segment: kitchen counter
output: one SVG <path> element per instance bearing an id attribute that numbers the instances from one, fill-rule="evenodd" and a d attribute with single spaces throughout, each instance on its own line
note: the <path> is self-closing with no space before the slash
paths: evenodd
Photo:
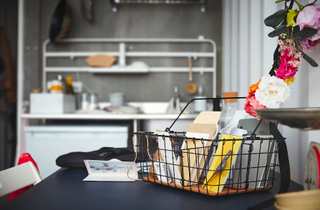
<path id="1" fill-rule="evenodd" d="M 104 114 L 71 114 L 73 113 L 67 114 L 22 114 L 20 118 L 27 119 L 80 119 L 90 119 L 111 120 L 133 120 L 133 131 L 136 132 L 139 130 L 138 125 L 138 121 L 141 120 L 172 120 L 172 122 L 177 118 L 178 114 L 162 114 L 158 113 L 154 114 L 108 114 L 107 112 Z M 182 114 L 179 118 L 179 119 L 184 120 L 191 120 L 195 119 L 198 114 L 196 113 L 192 113 L 194 114 Z"/>
<path id="2" fill-rule="evenodd" d="M 128 102 L 129 105 L 135 106 L 140 108 L 140 113 L 136 114 L 119 114 L 110 112 L 100 111 L 91 112 L 85 113 L 82 112 L 61 114 L 34 114 L 26 113 L 21 115 L 21 118 L 26 119 L 57 119 L 61 120 L 66 119 L 66 120 L 71 119 L 84 119 L 90 120 L 88 119 L 96 120 L 94 119 L 105 120 L 133 120 L 133 131 L 136 132 L 138 131 L 138 121 L 143 120 L 169 120 L 173 122 L 179 114 L 166 114 L 166 110 L 169 103 L 163 102 Z M 198 113 L 192 113 L 193 108 L 191 103 L 184 112 L 179 118 L 179 120 L 191 120 L 195 119 Z M 102 103 L 98 103 L 101 110 L 105 107 L 110 106 L 110 103 Z M 182 101 L 181 105 L 182 109 L 187 103 Z M 208 110 L 212 109 L 208 106 Z"/>
<path id="3" fill-rule="evenodd" d="M 75 114 L 69 113 L 71 114 L 22 114 L 21 117 L 27 119 L 116 119 L 114 120 L 120 119 L 118 120 L 127 119 L 137 120 L 150 119 L 170 119 L 174 120 L 178 115 L 179 114 L 157 114 L 159 113 L 153 114 L 107 114 L 109 113 L 103 114 Z M 181 119 L 193 119 L 199 114 L 193 113 L 195 114 L 183 114 L 178 118 Z"/>

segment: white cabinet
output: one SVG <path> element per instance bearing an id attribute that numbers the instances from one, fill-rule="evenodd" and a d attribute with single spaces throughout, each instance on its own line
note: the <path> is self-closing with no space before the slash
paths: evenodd
<path id="1" fill-rule="evenodd" d="M 127 147 L 127 145 L 129 134 L 129 130 L 128 126 L 112 126 L 106 125 L 104 126 L 31 126 L 25 127 L 25 148 L 26 152 L 30 153 L 33 158 L 38 165 L 40 172 L 40 174 L 43 179 L 59 169 L 55 161 L 61 155 L 68 153 L 77 151 L 86 152 L 100 149 L 102 147 Z"/>

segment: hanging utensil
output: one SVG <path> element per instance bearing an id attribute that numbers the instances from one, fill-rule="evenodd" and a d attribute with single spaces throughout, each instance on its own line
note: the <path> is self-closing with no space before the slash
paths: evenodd
<path id="1" fill-rule="evenodd" d="M 70 24 L 71 20 L 71 8 L 69 4 L 68 4 L 66 0 L 60 0 L 55 10 L 51 21 L 49 37 L 52 42 L 65 36 L 69 29 Z"/>
<path id="2" fill-rule="evenodd" d="M 193 78 L 192 75 L 192 58 L 190 55 L 188 59 L 189 73 L 189 83 L 186 88 L 187 92 L 187 93 L 192 94 L 196 93 L 197 89 L 197 87 L 195 83 L 192 83 Z"/>
<path id="3" fill-rule="evenodd" d="M 81 3 L 82 13 L 85 18 L 90 21 L 93 21 L 93 0 L 81 0 Z"/>

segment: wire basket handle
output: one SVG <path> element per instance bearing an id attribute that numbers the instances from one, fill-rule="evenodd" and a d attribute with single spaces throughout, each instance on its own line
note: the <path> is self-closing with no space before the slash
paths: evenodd
<path id="1" fill-rule="evenodd" d="M 167 132 L 171 132 L 171 129 L 176 122 L 180 117 L 186 109 L 190 103 L 196 100 L 211 100 L 213 101 L 218 100 L 220 101 L 222 99 L 246 99 L 246 97 L 218 97 L 214 98 L 194 98 L 188 102 L 182 110 L 177 117 L 173 122 L 170 127 L 168 127 L 164 130 Z"/>

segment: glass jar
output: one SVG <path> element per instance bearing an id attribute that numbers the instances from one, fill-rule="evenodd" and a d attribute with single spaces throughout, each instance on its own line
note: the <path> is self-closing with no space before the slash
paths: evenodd
<path id="1" fill-rule="evenodd" d="M 224 99 L 223 102 L 222 109 L 219 122 L 219 129 L 222 129 L 226 127 L 229 123 L 235 112 L 237 108 L 237 99 Z M 236 92 L 224 92 L 223 94 L 223 98 L 233 97 L 237 97 L 238 93 Z"/>

